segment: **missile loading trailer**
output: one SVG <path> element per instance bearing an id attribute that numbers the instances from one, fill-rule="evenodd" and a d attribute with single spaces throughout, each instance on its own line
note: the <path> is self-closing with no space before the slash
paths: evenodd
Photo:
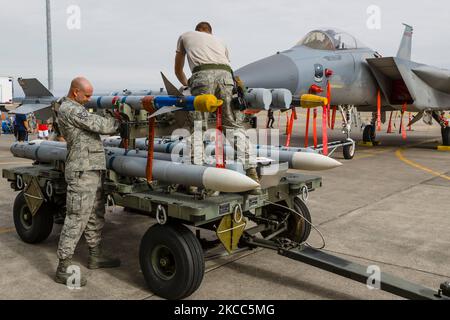
<path id="1" fill-rule="evenodd" d="M 189 296 L 200 286 L 204 271 L 204 249 L 201 244 L 199 230 L 211 230 L 217 233 L 216 245 L 223 245 L 227 252 L 231 253 L 242 247 L 249 247 L 248 242 L 253 241 L 252 247 L 257 246 L 255 237 L 256 233 L 262 233 L 267 242 L 276 246 L 282 238 L 294 243 L 303 243 L 308 239 L 311 229 L 311 215 L 305 203 L 309 193 L 322 186 L 321 177 L 287 173 L 287 166 L 279 166 L 277 175 L 261 175 L 262 195 L 250 195 L 246 193 L 222 193 L 218 196 L 208 196 L 205 192 L 194 195 L 190 195 L 182 189 L 172 185 L 161 183 L 149 186 L 146 180 L 119 176 L 113 170 L 108 170 L 104 186 L 107 202 L 119 206 L 156 218 L 157 224 L 150 227 L 143 237 L 140 246 L 140 265 L 146 281 L 151 291 L 162 297 L 170 299 L 179 299 Z M 63 167 L 63 163 L 57 162 L 3 170 L 3 178 L 7 179 L 15 191 L 19 191 L 14 203 L 13 213 L 16 230 L 21 239 L 27 243 L 38 243 L 43 241 L 50 235 L 54 223 L 63 223 L 65 214 L 66 190 Z M 187 226 L 197 228 L 197 237 Z M 246 228 L 249 221 L 253 222 L 254 227 Z"/>
<path id="2" fill-rule="evenodd" d="M 121 206 L 138 213 L 156 218 L 157 223 L 149 227 L 141 241 L 139 253 L 140 266 L 149 289 L 158 296 L 169 299 L 182 299 L 194 293 L 200 287 L 205 271 L 205 255 L 211 247 L 223 246 L 228 253 L 260 247 L 275 250 L 280 255 L 368 285 L 372 275 L 372 269 L 312 248 L 306 243 L 312 229 L 311 215 L 306 203 L 309 193 L 322 186 L 321 177 L 287 173 L 287 166 L 279 168 L 278 174 L 270 176 L 262 174 L 261 184 L 264 194 L 255 196 L 244 193 L 223 193 L 218 196 L 208 196 L 205 192 L 190 196 L 181 188 L 163 183 L 150 187 L 145 179 L 134 179 L 119 176 L 109 169 L 104 186 L 108 204 Z M 65 215 L 66 187 L 62 162 L 57 162 L 3 170 L 3 177 L 9 181 L 13 189 L 19 192 L 14 202 L 13 214 L 16 231 L 25 243 L 38 243 L 43 241 L 52 233 L 53 224 L 63 224 Z M 438 291 L 381 272 L 379 281 L 380 289 L 410 299 L 450 300 L 450 283 L 443 283 Z M 217 236 L 217 241 L 207 241 L 201 238 L 201 230 L 213 230 Z"/>

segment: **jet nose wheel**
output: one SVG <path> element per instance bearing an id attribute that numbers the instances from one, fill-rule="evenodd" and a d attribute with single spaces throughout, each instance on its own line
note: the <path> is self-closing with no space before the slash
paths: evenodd
<path id="1" fill-rule="evenodd" d="M 354 158 L 356 149 L 355 143 L 350 144 L 352 145 L 345 145 L 343 148 L 343 153 L 344 157 L 346 160 L 350 160 Z"/>

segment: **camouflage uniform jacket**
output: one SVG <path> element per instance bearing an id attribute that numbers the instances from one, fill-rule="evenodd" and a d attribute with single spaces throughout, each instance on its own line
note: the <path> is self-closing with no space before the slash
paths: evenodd
<path id="1" fill-rule="evenodd" d="M 66 162 L 66 173 L 70 172 L 96 170 L 106 170 L 106 163 L 104 149 L 100 136 L 101 134 L 108 135 L 117 133 L 120 123 L 110 115 L 104 117 L 87 112 L 84 106 L 68 98 L 64 98 L 56 113 L 56 117 L 59 131 L 66 141 L 68 152 Z"/>

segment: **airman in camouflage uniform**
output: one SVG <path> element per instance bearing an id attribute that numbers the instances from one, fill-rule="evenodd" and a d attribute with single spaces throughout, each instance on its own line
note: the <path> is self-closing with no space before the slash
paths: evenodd
<path id="1" fill-rule="evenodd" d="M 234 81 L 231 68 L 229 64 L 229 56 L 227 47 L 218 39 L 212 35 L 212 29 L 210 24 L 206 22 L 201 22 L 196 27 L 196 31 L 188 32 L 182 35 L 178 41 L 177 52 L 175 60 L 175 72 L 180 82 L 185 86 L 189 85 L 192 95 L 213 94 L 218 98 L 224 101 L 222 108 L 222 122 L 224 131 L 229 137 L 229 131 L 233 129 L 233 135 L 239 140 L 235 148 L 238 158 L 243 164 L 248 176 L 258 182 L 259 180 L 256 170 L 256 164 L 250 156 L 250 142 L 243 125 L 244 115 L 238 110 L 234 110 L 231 103 L 234 85 Z M 203 116 L 199 113 L 195 113 L 187 117 L 186 126 L 192 131 L 193 126 L 193 121 L 207 121 L 207 116 Z M 188 81 L 183 70 L 185 58 L 187 56 L 192 73 L 192 77 Z M 261 190 L 258 188 L 251 193 L 259 194 Z M 196 154 L 194 158 L 198 158 Z"/>
<path id="2" fill-rule="evenodd" d="M 67 183 L 66 216 L 60 239 L 57 253 L 59 260 L 55 281 L 65 284 L 71 275 L 66 269 L 72 264 L 71 260 L 77 244 L 84 233 L 89 249 L 89 255 L 88 268 L 92 269 L 107 267 L 116 267 L 120 265 L 120 260 L 108 257 L 102 252 L 100 244 L 101 240 L 101 233 L 104 225 L 105 201 L 102 188 L 106 163 L 104 150 L 100 134 L 116 134 L 121 123 L 111 115 L 104 117 L 89 113 L 83 105 L 91 99 L 93 89 L 89 81 L 83 78 L 77 78 L 72 81 L 71 88 L 67 97 L 63 99 L 61 104 L 56 112 L 56 119 L 59 133 L 66 140 L 68 153 L 65 165 L 65 178 Z M 80 284 L 85 285 L 86 281 L 83 277 Z"/>

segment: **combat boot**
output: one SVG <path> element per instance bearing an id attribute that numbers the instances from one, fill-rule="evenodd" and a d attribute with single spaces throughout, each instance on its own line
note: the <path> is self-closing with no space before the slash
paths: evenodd
<path id="1" fill-rule="evenodd" d="M 118 267 L 122 264 L 121 263 L 120 259 L 113 257 L 110 256 L 104 253 L 101 246 L 100 245 L 98 246 L 93 248 L 89 248 L 88 268 L 90 269 L 109 268 L 113 268 Z"/>
<path id="2" fill-rule="evenodd" d="M 257 182 L 258 184 L 260 183 L 259 178 L 257 173 L 256 168 L 250 168 L 246 170 L 246 175 L 250 178 Z M 260 186 L 257 187 L 257 188 L 249 192 L 250 195 L 260 195 L 262 194 L 262 190 Z"/>
<path id="3" fill-rule="evenodd" d="M 73 265 L 72 260 L 68 258 L 69 259 L 60 259 L 59 262 L 56 272 L 55 278 L 55 282 L 69 286 L 70 286 L 74 287 L 78 285 L 81 287 L 86 286 L 87 282 L 86 278 L 80 273 L 80 275 L 79 284 L 75 283 L 77 282 L 74 273 L 70 273 L 66 271 L 68 268 Z"/>

